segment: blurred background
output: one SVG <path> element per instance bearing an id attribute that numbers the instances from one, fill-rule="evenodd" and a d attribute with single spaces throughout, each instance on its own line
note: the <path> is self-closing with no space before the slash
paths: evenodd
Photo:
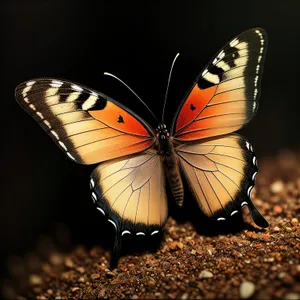
<path id="1" fill-rule="evenodd" d="M 1 56 L 1 127 L 0 164 L 1 168 L 0 229 L 0 248 L 2 267 L 6 265 L 7 257 L 13 254 L 21 256 L 35 248 L 42 235 L 59 236 L 56 229 L 62 224 L 70 231 L 73 243 L 110 245 L 114 236 L 114 230 L 95 209 L 90 198 L 89 185 L 89 176 L 95 166 L 78 165 L 69 161 L 32 118 L 19 107 L 14 98 L 14 89 L 20 82 L 38 77 L 53 77 L 66 79 L 80 83 L 105 93 L 133 110 L 155 127 L 156 126 L 148 112 L 128 90 L 113 78 L 103 76 L 103 72 L 111 72 L 129 84 L 144 100 L 157 116 L 161 115 L 164 94 L 171 63 L 177 51 L 181 54 L 175 66 L 171 83 L 166 113 L 166 123 L 170 124 L 174 114 L 186 91 L 199 72 L 218 50 L 234 36 L 252 27 L 263 27 L 268 34 L 269 42 L 263 77 L 259 111 L 256 117 L 241 133 L 249 139 L 256 150 L 259 159 L 276 153 L 282 148 L 299 149 L 300 144 L 299 133 L 300 126 L 299 117 L 300 101 L 299 97 L 300 39 L 299 1 L 164 1 L 143 1 L 125 2 L 95 1 L 91 2 L 46 0 L 40 1 L 3 1 L 0 6 Z"/>

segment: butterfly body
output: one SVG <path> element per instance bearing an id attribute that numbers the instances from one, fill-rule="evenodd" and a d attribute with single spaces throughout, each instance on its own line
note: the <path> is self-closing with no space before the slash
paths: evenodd
<path id="1" fill-rule="evenodd" d="M 100 213 L 106 217 L 116 230 L 115 249 L 119 249 L 122 236 L 126 234 L 139 235 L 154 235 L 160 232 L 167 219 L 168 213 L 168 204 L 164 182 L 169 182 L 176 203 L 181 207 L 184 197 L 182 177 L 186 180 L 198 206 L 207 217 L 222 222 L 242 212 L 243 206 L 248 206 L 252 219 L 256 225 L 265 228 L 269 224 L 252 204 L 251 195 L 258 171 L 256 155 L 253 148 L 247 140 L 234 132 L 243 127 L 257 113 L 263 64 L 266 52 L 267 35 L 262 28 L 255 28 L 244 32 L 233 39 L 218 52 L 197 77 L 178 109 L 169 132 L 163 122 L 158 126 L 156 131 L 145 121 L 120 103 L 101 93 L 73 82 L 50 78 L 40 78 L 22 83 L 16 89 L 16 98 L 19 103 L 41 126 L 53 139 L 61 150 L 73 161 L 83 164 L 92 164 L 99 163 L 91 175 L 90 184 L 92 199 Z"/>
<path id="2" fill-rule="evenodd" d="M 169 133 L 166 128 L 166 124 L 160 124 L 157 129 L 157 147 L 162 158 L 165 174 L 171 189 L 174 199 L 179 206 L 183 205 L 184 196 L 183 185 L 181 177 L 178 158 L 175 151 L 174 146 L 174 140 L 171 138 Z"/>

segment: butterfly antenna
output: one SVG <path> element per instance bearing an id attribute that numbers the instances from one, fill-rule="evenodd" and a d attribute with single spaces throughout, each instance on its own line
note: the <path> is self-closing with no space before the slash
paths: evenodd
<path id="1" fill-rule="evenodd" d="M 133 90 L 123 81 L 116 76 L 110 73 L 106 72 L 104 72 L 104 75 L 107 75 L 112 77 L 116 79 L 124 85 L 139 99 L 148 110 L 151 114 L 156 120 L 159 124 L 159 122 L 157 118 L 151 110 L 147 105 Z"/>
<path id="2" fill-rule="evenodd" d="M 172 63 L 168 79 L 167 87 L 164 100 L 164 104 L 162 114 L 162 124 L 164 124 L 164 114 L 166 105 L 166 101 L 167 99 L 168 93 L 170 82 L 171 77 L 173 68 L 176 60 L 180 54 L 178 53 L 177 53 Z"/>

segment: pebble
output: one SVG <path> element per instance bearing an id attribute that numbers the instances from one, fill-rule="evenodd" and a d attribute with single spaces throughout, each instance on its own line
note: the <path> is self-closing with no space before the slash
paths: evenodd
<path id="1" fill-rule="evenodd" d="M 273 229 L 274 232 L 279 232 L 280 230 L 281 229 L 277 226 L 276 225 Z"/>
<path id="2" fill-rule="evenodd" d="M 296 293 L 291 293 L 293 292 L 286 294 L 284 297 L 285 300 L 300 300 L 300 295 Z"/>
<path id="3" fill-rule="evenodd" d="M 100 275 L 96 273 L 92 274 L 91 273 L 91 278 L 92 282 L 97 281 L 100 277 Z"/>
<path id="4" fill-rule="evenodd" d="M 185 300 L 188 299 L 189 296 L 188 293 L 184 293 L 181 297 L 181 299 Z"/>
<path id="5" fill-rule="evenodd" d="M 298 219 L 296 218 L 292 218 L 291 223 L 294 225 L 298 224 Z"/>
<path id="6" fill-rule="evenodd" d="M 281 214 L 283 210 L 281 206 L 277 205 L 275 205 L 273 209 L 276 214 Z"/>
<path id="7" fill-rule="evenodd" d="M 243 299 L 247 299 L 251 297 L 254 294 L 255 290 L 255 285 L 254 283 L 249 281 L 245 281 L 240 285 L 239 292 L 241 298 Z"/>
<path id="8" fill-rule="evenodd" d="M 278 180 L 278 181 L 273 182 L 270 187 L 271 191 L 274 193 L 278 193 L 282 191 L 284 187 L 284 185 L 282 181 Z"/>
<path id="9" fill-rule="evenodd" d="M 69 268 L 74 268 L 74 265 L 75 267 L 73 260 L 72 262 L 71 258 L 67 257 L 65 260 L 65 266 Z"/>
<path id="10" fill-rule="evenodd" d="M 43 284 L 43 280 L 42 279 L 39 275 L 33 274 L 31 276 L 30 274 L 29 281 L 30 285 L 39 285 Z"/>
<path id="11" fill-rule="evenodd" d="M 199 278 L 202 279 L 206 279 L 211 278 L 213 277 L 213 273 L 211 273 L 211 272 L 207 270 L 204 270 L 199 274 Z"/>

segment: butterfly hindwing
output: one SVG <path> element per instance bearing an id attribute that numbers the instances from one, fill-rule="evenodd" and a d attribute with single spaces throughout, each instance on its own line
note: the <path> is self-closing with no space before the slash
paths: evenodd
<path id="1" fill-rule="evenodd" d="M 150 127 L 142 120 L 132 112 L 115 101 L 105 95 L 83 86 L 70 82 L 62 80 L 47 78 L 36 79 L 20 84 L 16 89 L 16 98 L 19 103 L 43 128 L 54 140 L 59 147 L 74 161 L 85 164 L 91 164 L 139 152 L 149 148 L 154 142 L 154 135 Z"/>
<path id="2" fill-rule="evenodd" d="M 258 102 L 262 72 L 262 67 L 266 52 L 267 40 L 267 36 L 263 29 L 257 28 L 246 31 L 239 35 L 223 47 L 207 65 L 197 78 L 182 104 L 173 123 L 172 129 L 172 133 L 175 139 L 179 141 L 190 141 L 231 133 L 239 129 L 249 122 L 258 109 Z"/>
<path id="3" fill-rule="evenodd" d="M 113 224 L 117 232 L 116 243 L 123 234 L 146 235 L 153 235 L 158 233 L 166 222 L 168 213 L 167 200 L 165 190 L 165 178 L 161 158 L 157 151 L 149 149 L 139 154 L 120 159 L 102 163 L 92 172 L 90 185 L 92 192 L 92 198 L 100 212 L 107 217 L 109 222 Z"/>
<path id="4" fill-rule="evenodd" d="M 244 205 L 248 205 L 253 219 L 256 224 L 261 227 L 267 227 L 268 223 L 259 213 L 251 201 L 251 192 L 254 186 L 257 173 L 257 160 L 252 147 L 249 142 L 239 135 L 232 134 L 224 136 L 202 140 L 197 142 L 181 144 L 175 149 L 179 157 L 180 164 L 183 172 L 199 206 L 203 213 L 208 216 L 221 221 L 229 218 L 235 214 L 240 213 L 241 209 Z"/>

